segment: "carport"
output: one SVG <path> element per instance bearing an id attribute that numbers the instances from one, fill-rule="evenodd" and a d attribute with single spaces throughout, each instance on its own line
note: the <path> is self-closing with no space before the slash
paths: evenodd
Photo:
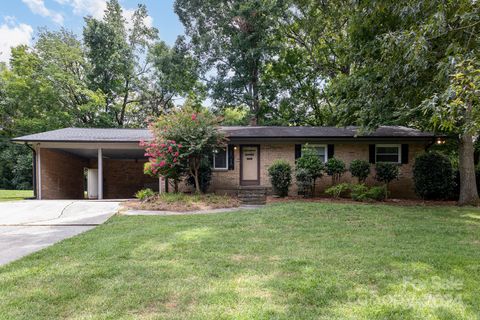
<path id="1" fill-rule="evenodd" d="M 13 139 L 17 143 L 24 143 L 30 146 L 34 153 L 34 180 L 36 199 L 84 199 L 88 189 L 88 197 L 92 199 L 118 199 L 131 198 L 139 189 L 150 188 L 158 192 L 160 183 L 158 179 L 143 174 L 143 167 L 146 160 L 143 148 L 139 146 L 139 141 L 152 139 L 148 130 L 140 129 L 101 129 L 68 128 L 25 136 Z"/>

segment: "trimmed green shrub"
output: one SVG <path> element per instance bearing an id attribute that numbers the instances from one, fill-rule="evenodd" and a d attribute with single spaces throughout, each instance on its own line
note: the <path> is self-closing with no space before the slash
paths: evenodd
<path id="1" fill-rule="evenodd" d="M 288 195 L 288 190 L 291 184 L 292 174 L 292 170 L 291 166 L 287 161 L 283 160 L 276 160 L 268 169 L 268 174 L 270 178 L 274 193 L 281 197 L 284 197 Z"/>
<path id="2" fill-rule="evenodd" d="M 350 191 L 351 185 L 347 183 L 340 183 L 325 190 L 325 193 L 332 196 L 335 199 L 346 196 L 349 191 Z"/>
<path id="3" fill-rule="evenodd" d="M 352 176 L 357 178 L 359 183 L 364 183 L 370 173 L 370 164 L 368 161 L 356 159 L 352 161 L 350 165 L 349 170 Z"/>
<path id="4" fill-rule="evenodd" d="M 415 160 L 415 164 L 413 168 L 413 175 L 415 186 L 415 191 L 417 195 L 424 199 L 431 199 L 435 200 L 440 199 L 446 199 L 450 197 L 454 188 L 453 169 L 450 160 L 444 155 L 438 152 L 429 152 L 419 155 Z"/>
<path id="5" fill-rule="evenodd" d="M 296 172 L 301 170 L 300 174 L 296 173 L 297 177 L 297 185 L 299 186 L 299 190 L 308 191 L 308 193 L 303 196 L 314 195 L 315 183 L 317 179 L 322 177 L 325 167 L 322 161 L 317 154 L 316 150 L 308 146 L 308 144 L 302 148 L 302 156 L 296 160 Z M 311 185 L 307 185 L 308 182 Z"/>
<path id="6" fill-rule="evenodd" d="M 366 192 L 365 197 L 368 199 L 379 201 L 382 201 L 386 199 L 388 195 L 388 191 L 386 187 L 387 186 L 376 186 L 372 187 Z"/>
<path id="7" fill-rule="evenodd" d="M 147 199 L 151 198 L 157 194 L 151 189 L 149 188 L 145 188 L 147 189 L 142 189 L 136 192 L 135 195 L 136 198 L 142 201 L 149 200 Z"/>
<path id="8" fill-rule="evenodd" d="M 362 184 L 352 184 L 350 189 L 351 193 L 350 193 L 352 200 L 357 201 L 363 201 L 367 199 L 367 196 L 368 188 L 366 185 Z"/>
<path id="9" fill-rule="evenodd" d="M 346 170 L 346 167 L 344 162 L 338 159 L 334 158 L 329 158 L 325 165 L 325 169 L 328 175 L 332 177 L 332 180 L 333 184 L 337 184 L 339 182 L 340 178 Z"/>
<path id="10" fill-rule="evenodd" d="M 313 195 L 313 192 L 314 180 L 312 176 L 308 170 L 301 168 L 300 168 L 295 171 L 296 183 L 298 187 L 298 193 L 304 196 L 305 197 L 309 197 Z"/>

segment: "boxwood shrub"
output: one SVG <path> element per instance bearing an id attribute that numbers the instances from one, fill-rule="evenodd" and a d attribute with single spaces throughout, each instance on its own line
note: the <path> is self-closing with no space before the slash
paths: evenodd
<path id="1" fill-rule="evenodd" d="M 454 190 L 454 174 L 450 160 L 444 155 L 438 152 L 428 152 L 420 155 L 416 158 L 413 170 L 413 175 L 415 187 L 415 191 L 417 195 L 424 199 L 435 200 L 441 200 L 450 198 L 452 193 Z"/>
<path id="2" fill-rule="evenodd" d="M 291 166 L 287 161 L 283 160 L 276 160 L 268 169 L 268 174 L 270 178 L 274 193 L 281 197 L 284 197 L 288 195 L 288 190 L 291 184 L 292 174 L 292 170 Z"/>

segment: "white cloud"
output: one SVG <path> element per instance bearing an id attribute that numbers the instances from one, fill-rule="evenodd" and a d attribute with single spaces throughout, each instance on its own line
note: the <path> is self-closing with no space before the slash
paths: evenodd
<path id="1" fill-rule="evenodd" d="M 14 17 L 4 17 L 5 21 L 0 27 L 0 62 L 8 62 L 10 58 L 10 54 L 11 47 L 17 46 L 23 44 L 30 44 L 32 39 L 33 29 L 30 25 L 21 23 L 22 24 L 17 24 Z"/>
<path id="2" fill-rule="evenodd" d="M 56 0 L 56 2 L 65 5 L 70 5 L 73 9 L 73 13 L 78 16 L 89 15 L 95 18 L 99 19 L 103 17 L 106 6 L 106 0 Z"/>
<path id="3" fill-rule="evenodd" d="M 58 3 L 62 5 L 68 5 L 72 7 L 74 14 L 80 16 L 89 15 L 95 18 L 100 19 L 103 17 L 106 6 L 106 0 L 54 0 Z M 123 10 L 123 15 L 126 20 L 127 28 L 131 27 L 132 18 L 134 13 L 135 9 L 122 8 Z M 153 19 L 151 16 L 147 16 L 145 19 L 146 26 L 151 27 L 153 26 Z"/>
<path id="4" fill-rule="evenodd" d="M 62 24 L 63 24 L 63 15 L 55 11 L 48 9 L 45 5 L 44 0 L 22 0 L 29 8 L 34 14 L 37 14 L 44 17 L 48 17 L 52 19 L 55 23 Z"/>

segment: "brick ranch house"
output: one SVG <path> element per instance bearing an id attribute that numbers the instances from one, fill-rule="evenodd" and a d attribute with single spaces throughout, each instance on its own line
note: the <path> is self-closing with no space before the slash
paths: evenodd
<path id="1" fill-rule="evenodd" d="M 301 156 L 302 146 L 307 143 L 317 149 L 318 155 L 323 160 L 333 157 L 343 160 L 348 165 L 353 159 L 363 159 L 373 164 L 380 161 L 397 163 L 400 168 L 400 180 L 391 183 L 390 189 L 393 197 L 415 197 L 413 185 L 412 170 L 415 158 L 435 142 L 436 138 L 434 134 L 399 126 L 382 126 L 372 133 L 361 134 L 358 127 L 287 127 L 234 126 L 221 128 L 229 140 L 227 149 L 216 152 L 213 158 L 213 170 L 210 191 L 220 193 L 234 193 L 242 186 L 258 186 L 271 187 L 267 173 L 268 168 L 275 159 L 285 159 L 294 166 L 295 159 Z M 88 198 L 107 199 L 131 198 L 137 190 L 148 187 L 156 191 L 166 189 L 161 181 L 143 174 L 143 165 L 147 160 L 144 156 L 144 150 L 139 145 L 139 141 L 152 139 L 150 132 L 145 129 L 113 129 L 67 128 L 14 138 L 12 142 L 28 144 L 34 152 L 34 176 L 35 194 L 37 199 L 83 199 L 88 188 Z M 331 177 L 323 177 L 316 188 L 320 193 L 331 184 Z M 374 168 L 372 164 L 372 173 L 367 180 L 367 184 L 374 184 Z M 293 195 L 298 192 L 294 182 L 289 192 Z M 348 172 L 341 179 L 347 182 L 352 179 Z"/>

